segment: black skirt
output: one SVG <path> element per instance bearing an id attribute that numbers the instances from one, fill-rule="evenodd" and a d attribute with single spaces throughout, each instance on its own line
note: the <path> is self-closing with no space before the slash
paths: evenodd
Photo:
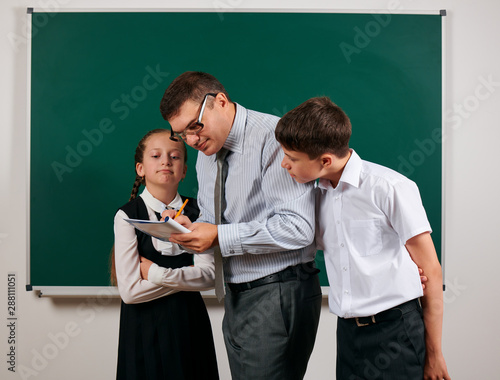
<path id="1" fill-rule="evenodd" d="M 167 380 L 206 380 L 219 379 L 212 333 L 209 317 L 203 300 L 199 292 L 180 292 L 151 301 L 139 304 L 121 304 L 118 358 L 117 379 Z"/>

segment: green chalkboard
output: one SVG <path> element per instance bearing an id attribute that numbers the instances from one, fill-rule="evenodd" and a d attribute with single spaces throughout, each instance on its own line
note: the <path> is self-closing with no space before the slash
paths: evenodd
<path id="1" fill-rule="evenodd" d="M 442 39 L 442 16 L 398 14 L 194 12 L 65 12 L 43 13 L 32 13 L 30 121 L 30 224 L 29 281 L 31 286 L 105 286 L 109 285 L 108 260 L 113 241 L 113 217 L 118 207 L 127 202 L 135 176 L 133 156 L 137 142 L 150 128 L 169 128 L 159 113 L 159 102 L 166 87 L 178 75 L 187 70 L 206 71 L 216 76 L 226 87 L 232 99 L 248 108 L 281 116 L 310 97 L 327 95 L 347 112 L 353 124 L 352 146 L 363 159 L 376 162 L 402 172 L 418 184 L 433 230 L 433 239 L 441 256 L 441 223 Z M 181 193 L 193 197 L 197 192 L 195 169 L 196 152 L 190 149 L 188 177 L 180 186 Z M 324 270 L 321 284 L 328 285 Z M 320 253 L 317 264 L 324 266 Z"/>

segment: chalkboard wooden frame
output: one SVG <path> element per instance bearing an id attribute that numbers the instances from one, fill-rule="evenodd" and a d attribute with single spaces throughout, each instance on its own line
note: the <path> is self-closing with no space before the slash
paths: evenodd
<path id="1" fill-rule="evenodd" d="M 149 128 L 168 127 L 157 111 L 162 92 L 173 78 L 183 71 L 194 69 L 211 72 L 225 84 L 232 98 L 246 107 L 280 115 L 312 96 L 327 95 L 344 108 L 351 118 L 354 132 L 351 146 L 365 159 L 389 166 L 414 179 L 418 184 L 433 227 L 438 254 L 444 265 L 443 178 L 442 165 L 445 104 L 445 11 L 369 13 L 360 11 L 276 10 L 269 11 L 247 10 L 185 10 L 64 10 L 49 12 L 28 9 L 28 15 L 33 34 L 28 47 L 28 75 L 29 195 L 27 289 L 37 290 L 46 295 L 96 295 L 108 287 L 104 280 L 103 271 L 107 272 L 107 255 L 112 244 L 112 217 L 117 207 L 126 202 L 134 174 L 130 164 L 137 141 Z M 194 55 L 178 62 L 174 68 L 163 69 L 162 58 L 150 58 L 127 69 L 117 57 L 115 70 L 106 70 L 95 78 L 91 76 L 75 85 L 70 71 L 98 70 L 102 61 L 74 48 L 75 44 L 90 47 L 90 42 L 104 44 L 98 54 L 105 54 L 106 36 L 92 28 L 96 24 L 83 22 L 88 17 L 107 19 L 101 24 L 113 28 L 124 16 L 129 21 L 136 17 L 145 19 L 149 14 L 156 21 L 163 15 L 171 18 L 192 17 L 196 20 L 182 31 L 188 33 L 190 27 L 205 31 L 198 44 L 192 44 Z M 260 37 L 248 51 L 236 50 L 229 53 L 238 57 L 230 63 L 249 62 L 243 67 L 217 66 L 195 60 L 211 62 L 214 58 L 206 46 L 212 26 L 228 38 L 232 46 L 243 43 L 244 30 L 235 35 L 242 21 L 258 29 L 267 28 L 268 34 L 255 31 Z M 100 219 L 106 219 L 108 237 L 97 255 L 89 249 L 75 254 L 75 247 L 67 241 L 53 253 L 53 246 L 68 233 L 74 245 L 83 244 L 94 239 L 82 235 L 81 229 Z M 106 212 L 88 212 L 92 204 L 74 191 L 83 187 L 88 191 L 92 183 L 108 178 L 116 187 L 117 202 L 105 201 Z M 433 28 L 432 36 L 426 35 L 426 44 L 403 47 L 414 40 L 400 32 L 409 19 L 413 26 L 418 18 L 425 21 L 420 33 Z M 121 157 L 122 167 L 113 166 L 112 175 L 99 165 L 107 155 L 96 151 L 109 149 L 109 136 L 114 138 L 113 154 L 122 148 L 130 153 Z M 424 66 L 432 60 L 432 80 L 412 77 L 411 70 L 391 55 L 391 49 L 400 49 L 406 65 L 413 58 L 418 70 L 428 70 Z M 68 29 L 53 32 L 60 19 L 74 17 L 87 29 L 85 35 L 67 36 Z M 290 68 L 295 64 L 285 52 L 298 47 L 297 60 L 312 61 L 304 79 Z M 398 128 L 383 130 L 384 122 L 390 119 L 398 106 L 400 122 L 406 124 L 410 134 L 399 136 Z M 338 19 L 353 19 L 337 31 L 344 37 L 331 44 L 329 24 L 318 23 Z M 316 63 L 335 50 L 340 58 L 334 70 L 316 71 L 320 66 Z M 190 149 L 191 180 L 181 186 L 181 192 L 191 196 L 196 194 L 197 184 L 193 183 L 195 152 Z M 273 39 L 286 24 L 304 23 L 303 36 L 281 33 L 283 40 Z M 163 54 L 162 43 L 169 45 L 172 34 L 166 33 L 146 47 L 159 55 Z M 127 44 L 130 36 L 106 47 L 116 51 L 118 56 L 129 48 L 128 58 L 137 53 Z M 140 124 L 142 115 L 135 111 L 141 107 L 155 113 L 142 128 L 134 128 L 134 123 Z M 378 151 L 384 148 L 384 140 L 398 136 L 390 144 L 395 153 L 380 157 Z M 99 103 L 94 103 L 99 83 L 104 90 L 118 86 Z M 404 90 L 422 92 L 421 97 L 413 98 L 406 103 L 396 98 L 405 96 Z M 273 50 L 278 51 L 285 63 L 275 59 L 255 63 L 252 57 L 273 57 Z M 72 190 L 59 195 L 57 186 L 74 179 Z M 86 260 L 100 270 L 99 280 L 93 281 L 93 272 L 84 265 Z M 49 170 L 40 170 L 40 159 L 55 152 L 56 156 L 48 158 Z M 433 121 L 422 133 L 414 117 L 422 118 L 422 125 L 429 118 Z M 49 129 L 58 133 L 53 142 L 43 139 Z M 396 24 L 401 30 L 389 40 L 386 36 Z M 433 86 L 431 99 L 427 99 L 426 86 Z M 124 83 L 112 75 L 127 77 L 134 78 Z M 395 81 L 389 86 L 383 80 L 391 77 L 390 69 Z M 38 45 L 43 43 L 49 52 L 41 54 Z M 70 21 L 66 26 L 78 32 L 78 26 Z M 69 70 L 56 66 L 60 61 L 65 61 Z M 125 124 L 129 134 L 119 133 Z M 394 90 L 396 97 L 387 95 L 387 90 Z M 99 195 L 94 189 L 89 199 Z M 56 177 L 46 183 L 47 175 Z M 81 110 L 91 110 L 89 117 Z M 426 179 L 427 173 L 432 173 L 431 180 Z M 64 198 L 70 193 L 73 201 Z M 81 277 L 72 282 L 76 273 Z M 324 270 L 322 285 L 326 285 Z M 272 70 L 272 75 L 265 74 L 266 70 Z"/>

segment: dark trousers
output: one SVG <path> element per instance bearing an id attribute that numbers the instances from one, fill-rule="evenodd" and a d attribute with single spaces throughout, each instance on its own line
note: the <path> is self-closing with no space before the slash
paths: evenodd
<path id="1" fill-rule="evenodd" d="M 405 303 L 403 308 L 396 307 L 387 311 L 375 315 L 373 321 L 371 317 L 359 318 L 357 322 L 354 318 L 348 319 L 338 318 L 337 329 L 337 380 L 422 380 L 425 360 L 425 346 L 424 327 L 421 308 L 418 299 Z"/>
<path id="2" fill-rule="evenodd" d="M 271 283 L 248 290 L 236 292 L 229 289 L 225 299 L 225 314 L 223 322 L 223 332 L 232 376 L 232 380 L 298 380 L 303 379 L 316 337 L 320 314 L 322 296 L 318 277 L 315 273 L 306 279 Z"/>

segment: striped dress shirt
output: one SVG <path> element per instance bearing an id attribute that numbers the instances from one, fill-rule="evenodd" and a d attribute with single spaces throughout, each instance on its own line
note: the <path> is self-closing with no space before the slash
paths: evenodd
<path id="1" fill-rule="evenodd" d="M 224 216 L 227 224 L 218 225 L 218 239 L 224 261 L 225 282 L 236 283 L 248 282 L 280 271 L 289 266 L 314 260 L 316 250 L 314 242 L 315 211 L 313 185 L 296 183 L 281 166 L 283 151 L 275 138 L 274 131 L 279 118 L 274 116 L 253 111 L 236 104 L 236 113 L 234 122 L 224 147 L 230 151 L 227 157 L 228 165 L 228 174 L 225 187 L 225 193 L 227 204 Z M 201 214 L 198 222 L 214 223 L 214 189 L 217 170 L 216 155 L 207 156 L 199 151 L 196 166 L 199 187 L 198 200 Z"/>

